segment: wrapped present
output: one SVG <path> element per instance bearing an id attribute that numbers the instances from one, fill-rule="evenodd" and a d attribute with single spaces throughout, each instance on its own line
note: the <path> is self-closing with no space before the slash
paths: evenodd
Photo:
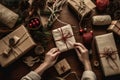
<path id="1" fill-rule="evenodd" d="M 59 74 L 59 75 L 63 74 L 71 69 L 71 68 L 66 59 L 64 59 L 62 60 L 55 65 L 55 68 Z"/>
<path id="2" fill-rule="evenodd" d="M 19 15 L 7 8 L 1 4 L 0 5 L 0 10 L 1 8 L 0 13 L 0 21 L 10 28 L 13 28 L 15 24 L 18 19 Z"/>
<path id="3" fill-rule="evenodd" d="M 103 71 L 103 72 L 106 77 L 109 76 L 113 75 L 120 74 L 120 60 L 118 54 L 118 53 L 114 39 L 113 34 L 114 33 L 107 33 L 109 34 L 100 35 L 95 37 L 97 48 L 99 55 L 101 63 L 101 64 Z"/>
<path id="4" fill-rule="evenodd" d="M 111 22 L 112 21 L 110 15 L 95 15 L 97 16 L 93 16 L 92 19 L 93 25 L 99 25 L 97 26 L 104 25 L 109 25 Z"/>
<path id="5" fill-rule="evenodd" d="M 83 17 L 96 7 L 94 3 L 90 0 L 68 0 L 68 4 L 79 16 Z"/>
<path id="6" fill-rule="evenodd" d="M 117 21 L 112 21 L 111 25 L 109 26 L 107 30 L 110 31 L 111 31 L 119 35 L 120 37 L 120 21 L 115 20 Z"/>
<path id="7" fill-rule="evenodd" d="M 35 46 L 35 44 L 30 35 L 26 29 L 22 24 L 21 26 L 11 33 L 6 36 L 0 40 L 0 64 L 2 67 L 6 67 L 7 66 L 16 60 L 23 55 L 34 46 Z"/>
<path id="8" fill-rule="evenodd" d="M 63 52 L 73 48 L 73 44 L 76 42 L 75 39 L 72 29 L 71 25 L 68 25 L 64 26 L 60 28 L 56 29 L 52 31 L 53 37 L 55 41 L 56 45 L 61 52 Z"/>

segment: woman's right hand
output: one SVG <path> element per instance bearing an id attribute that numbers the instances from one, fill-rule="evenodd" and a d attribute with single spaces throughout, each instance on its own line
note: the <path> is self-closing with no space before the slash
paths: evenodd
<path id="1" fill-rule="evenodd" d="M 85 70 L 91 70 L 91 66 L 88 53 L 88 49 L 85 48 L 83 44 L 79 43 L 76 43 L 75 42 L 74 47 L 77 53 L 79 59 L 83 64 L 85 66 Z"/>

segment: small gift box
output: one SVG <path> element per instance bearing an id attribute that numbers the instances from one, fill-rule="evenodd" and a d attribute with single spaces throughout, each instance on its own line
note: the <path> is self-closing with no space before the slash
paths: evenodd
<path id="1" fill-rule="evenodd" d="M 63 52 L 73 48 L 73 44 L 76 42 L 75 39 L 72 29 L 71 25 L 67 25 L 65 26 L 64 26 L 60 28 L 56 29 L 52 31 L 53 37 L 55 41 L 56 45 L 59 49 L 62 53 Z"/>
<path id="2" fill-rule="evenodd" d="M 15 24 L 18 19 L 19 15 L 7 8 L 1 4 L 0 5 L 0 10 L 1 8 L 0 13 L 0 21 L 6 25 L 10 28 L 13 28 Z"/>
<path id="3" fill-rule="evenodd" d="M 71 68 L 66 59 L 64 59 L 62 60 L 55 65 L 55 68 L 59 74 L 59 75 L 63 74 L 71 69 Z"/>
<path id="4" fill-rule="evenodd" d="M 34 46 L 35 46 L 35 44 L 30 35 L 24 26 L 23 25 L 21 26 L 11 33 L 2 39 L 0 41 L 0 64 L 2 67 L 6 67 L 7 66 L 23 55 Z"/>
<path id="5" fill-rule="evenodd" d="M 101 64 L 103 71 L 103 72 L 106 77 L 109 76 L 113 75 L 120 74 L 120 60 L 118 54 L 118 53 L 114 39 L 113 34 L 114 33 L 107 33 L 109 34 L 100 35 L 95 37 L 97 48 L 99 55 L 101 63 Z"/>
<path id="6" fill-rule="evenodd" d="M 109 26 L 107 30 L 110 31 L 111 31 L 119 35 L 120 37 L 120 21 L 112 21 L 111 25 Z"/>
<path id="7" fill-rule="evenodd" d="M 90 0 L 68 0 L 68 4 L 78 15 L 83 17 L 87 14 L 93 9 L 96 7 L 94 3 Z"/>

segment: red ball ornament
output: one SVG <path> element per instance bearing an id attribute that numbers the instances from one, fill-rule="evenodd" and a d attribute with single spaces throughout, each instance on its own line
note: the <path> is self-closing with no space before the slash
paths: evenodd
<path id="1" fill-rule="evenodd" d="M 96 0 L 96 5 L 98 10 L 102 11 L 106 9 L 106 8 L 109 4 L 109 0 Z"/>
<path id="2" fill-rule="evenodd" d="M 82 37 L 83 37 L 83 42 L 86 47 L 90 47 L 92 42 L 93 36 L 91 33 L 92 32 L 86 32 L 88 33 L 84 33 Z"/>

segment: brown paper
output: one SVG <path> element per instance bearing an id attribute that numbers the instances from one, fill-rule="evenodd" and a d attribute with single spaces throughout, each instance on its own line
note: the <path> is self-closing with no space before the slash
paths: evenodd
<path id="1" fill-rule="evenodd" d="M 68 4 L 78 15 L 83 17 L 87 14 L 93 9 L 96 7 L 94 3 L 90 0 L 86 0 L 82 1 L 85 3 L 83 3 L 85 7 L 81 10 L 81 9 L 83 5 L 81 4 L 82 0 L 68 0 Z"/>
<path id="2" fill-rule="evenodd" d="M 73 45 L 76 41 L 75 41 L 75 38 L 73 33 L 71 25 L 67 25 L 57 29 L 55 29 L 52 31 L 53 37 L 56 44 L 56 45 L 61 52 L 67 51 L 67 50 L 72 49 L 74 46 Z M 63 40 L 63 39 L 66 36 L 67 38 L 66 38 L 66 41 Z M 68 34 L 70 34 L 68 35 Z M 67 35 L 67 36 L 66 35 Z"/>
<path id="3" fill-rule="evenodd" d="M 6 67 L 7 66 L 16 60 L 23 55 L 35 45 L 35 44 L 30 35 L 24 26 L 23 25 L 21 26 L 11 33 L 2 39 L 0 41 L 0 46 L 1 44 L 0 49 L 0 64 L 2 67 Z M 12 47 L 13 52 L 7 53 L 10 54 L 6 56 L 5 54 L 4 56 L 4 51 L 6 51 L 12 48 L 10 46 L 9 43 L 9 39 L 14 37 L 15 36 L 16 36 L 20 38 L 16 45 L 13 47 Z"/>
<path id="4" fill-rule="evenodd" d="M 120 62 L 117 50 L 113 35 L 112 33 L 107 33 L 109 34 L 100 35 L 95 37 L 97 48 L 100 58 L 102 68 L 105 76 L 109 76 L 113 75 L 118 74 L 120 73 Z M 111 47 L 114 52 L 115 50 L 115 52 L 112 56 L 112 57 L 116 56 L 117 57 L 113 60 L 110 58 L 109 57 L 107 61 L 107 59 L 104 55 L 104 57 L 101 57 L 104 53 L 105 55 L 105 51 L 103 50 L 107 49 L 111 49 Z M 115 64 L 116 62 L 117 66 Z M 114 69 L 111 68 L 114 67 Z M 109 64 L 108 62 L 109 59 Z"/>
<path id="5" fill-rule="evenodd" d="M 1 4 L 0 5 L 0 21 L 6 25 L 10 28 L 13 28 L 15 24 L 18 19 L 19 15 L 7 8 Z"/>
<path id="6" fill-rule="evenodd" d="M 70 70 L 71 68 L 66 59 L 64 59 L 62 60 L 55 65 L 55 68 L 59 74 L 60 75 Z"/>
<path id="7" fill-rule="evenodd" d="M 109 25 L 111 23 L 111 19 L 110 15 L 95 15 L 97 16 L 93 16 L 92 19 L 93 25 Z"/>
<path id="8" fill-rule="evenodd" d="M 110 31 L 111 31 L 119 35 L 120 37 L 120 21 L 112 21 L 111 25 L 109 26 L 107 30 Z"/>

